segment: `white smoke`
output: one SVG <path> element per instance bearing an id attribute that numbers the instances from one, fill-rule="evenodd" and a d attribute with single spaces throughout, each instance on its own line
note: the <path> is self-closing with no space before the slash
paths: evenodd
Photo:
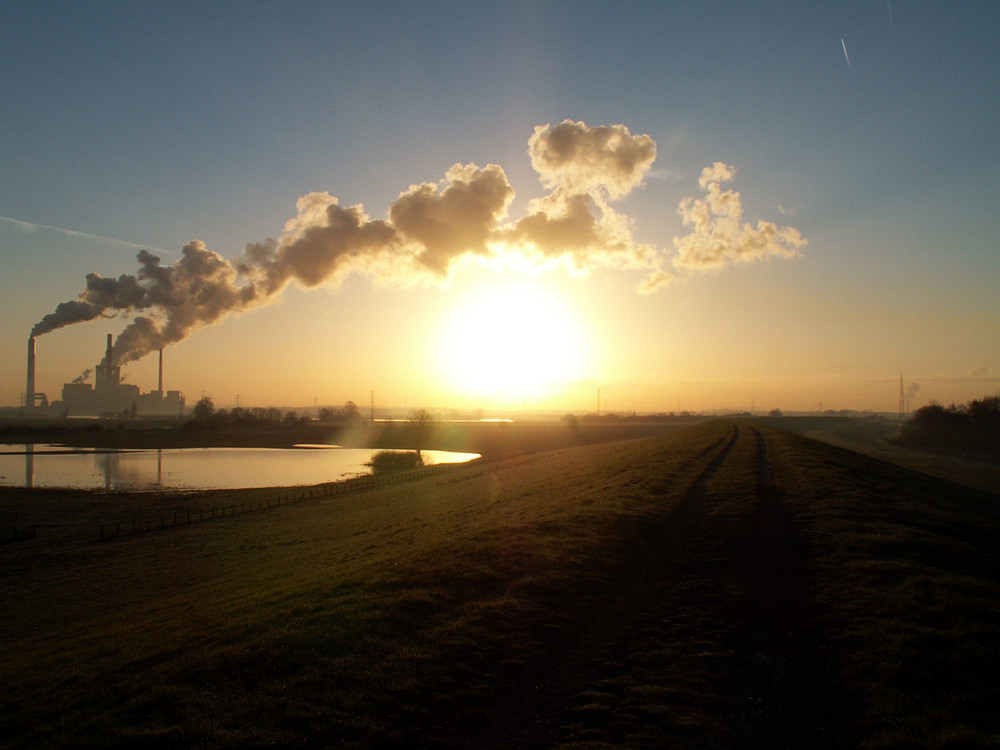
<path id="1" fill-rule="evenodd" d="M 567 120 L 556 126 L 538 126 L 529 141 L 529 152 L 533 168 L 538 172 L 544 186 L 568 194 L 605 194 L 612 199 L 621 198 L 640 185 L 656 157 L 656 144 L 649 135 L 633 136 L 625 125 L 591 127 L 582 122 Z"/>
<path id="2" fill-rule="evenodd" d="M 735 262 L 747 262 L 775 257 L 791 258 L 799 255 L 799 249 L 808 243 L 794 227 L 780 227 L 769 221 L 759 221 L 755 227 L 749 223 L 743 223 L 743 207 L 740 193 L 730 190 L 722 190 L 721 184 L 732 180 L 736 170 L 721 162 L 716 162 L 700 172 L 699 185 L 708 193 L 702 198 L 686 198 L 680 202 L 678 211 L 684 224 L 692 230 L 688 235 L 674 239 L 674 247 L 678 254 L 673 263 L 679 268 L 694 270 L 708 270 Z"/>
<path id="3" fill-rule="evenodd" d="M 455 164 L 447 171 L 445 181 L 441 189 L 430 183 L 412 186 L 393 203 L 389 212 L 390 221 L 408 250 L 406 254 L 431 272 L 447 276 L 455 261 L 468 254 L 484 257 L 489 255 L 499 222 L 506 217 L 508 208 L 514 197 L 514 191 L 501 167 L 491 164 L 482 169 L 473 164 L 463 165 Z"/>
<path id="4" fill-rule="evenodd" d="M 708 196 L 682 200 L 679 214 L 692 233 L 673 242 L 674 254 L 634 240 L 633 221 L 610 206 L 642 184 L 656 158 L 656 144 L 649 135 L 632 135 L 624 125 L 598 126 L 566 120 L 558 125 L 537 126 L 527 145 L 531 161 L 548 193 L 528 203 L 525 217 L 511 222 L 507 213 L 516 194 L 499 165 L 454 164 L 439 183 L 413 184 L 390 205 L 385 219 L 372 219 L 361 205 L 345 207 L 328 192 L 312 192 L 298 199 L 296 216 L 287 222 L 279 238 L 248 244 L 241 255 L 229 262 L 197 240 L 184 245 L 181 258 L 168 267 L 146 249 L 138 252 L 139 271 L 113 279 L 90 273 L 77 299 L 61 303 L 32 329 L 32 337 L 75 323 L 118 315 L 134 315 L 114 345 L 116 361 L 124 363 L 181 340 L 200 327 L 217 322 L 227 315 L 269 303 L 292 281 L 306 287 L 339 283 L 349 272 L 365 273 L 380 283 L 409 284 L 448 280 L 464 262 L 529 263 L 541 268 L 560 265 L 573 272 L 589 272 L 600 268 L 641 269 L 648 274 L 639 291 L 652 291 L 675 278 L 670 268 L 698 271 L 732 262 L 794 256 L 805 242 L 797 230 L 763 222 L 743 225 L 740 195 L 719 186 L 733 177 L 733 169 L 720 162 L 703 170 L 699 181 Z"/>

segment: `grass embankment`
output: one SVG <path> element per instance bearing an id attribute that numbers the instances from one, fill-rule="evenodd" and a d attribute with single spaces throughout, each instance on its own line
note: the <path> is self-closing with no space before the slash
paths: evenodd
<path id="1" fill-rule="evenodd" d="M 813 418 L 783 417 L 754 419 L 755 422 L 796 433 L 864 455 L 952 482 L 995 494 L 1000 494 L 1000 453 L 989 456 L 983 454 L 973 455 L 957 453 L 945 445 L 905 445 L 897 440 L 902 423 L 895 419 L 875 418 L 845 418 L 831 417 Z"/>
<path id="2" fill-rule="evenodd" d="M 61 445 L 119 450 L 215 447 L 249 447 L 290 448 L 297 444 L 324 443 L 347 447 L 413 450 L 417 448 L 416 426 L 408 421 L 372 422 L 361 420 L 333 422 L 259 422 L 233 425 L 144 421 L 110 420 L 74 424 L 69 420 L 47 420 L 36 423 L 0 424 L 0 441 L 10 444 L 52 443 Z M 419 448 L 479 453 L 490 458 L 669 433 L 701 420 L 697 416 L 652 421 L 645 419 L 580 419 L 571 427 L 559 420 L 529 420 L 510 422 L 476 422 L 434 421 L 420 427 Z"/>
<path id="3" fill-rule="evenodd" d="M 767 428 L 719 420 L 664 438 L 582 447 L 451 469 L 415 482 L 101 544 L 1 549 L 0 746 L 244 746 L 717 747 L 986 747 L 998 741 L 1000 631 L 993 621 L 1000 608 L 1000 515 L 995 498 Z"/>
<path id="4" fill-rule="evenodd" d="M 778 449 L 782 458 L 796 468 L 786 473 L 785 493 L 794 500 L 797 516 L 812 541 L 817 599 L 846 655 L 846 675 L 863 690 L 866 721 L 873 747 L 1000 747 L 1000 682 L 1000 630 L 995 617 L 1000 608 L 1000 497 L 892 466 L 866 461 L 847 451 L 821 451 L 787 442 Z"/>

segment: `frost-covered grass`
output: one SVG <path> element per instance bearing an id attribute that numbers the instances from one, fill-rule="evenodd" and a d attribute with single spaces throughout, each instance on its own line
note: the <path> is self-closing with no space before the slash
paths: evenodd
<path id="1" fill-rule="evenodd" d="M 107 542 L 35 541 L 0 548 L 0 747 L 254 746 L 693 747 L 769 747 L 785 737 L 819 746 L 986 746 L 996 738 L 1000 641 L 994 619 L 1000 608 L 1000 514 L 993 498 L 778 431 L 739 422 L 714 421 L 664 437 L 576 447 L 451 468 L 411 482 Z M 50 499 L 72 518 L 72 495 Z"/>

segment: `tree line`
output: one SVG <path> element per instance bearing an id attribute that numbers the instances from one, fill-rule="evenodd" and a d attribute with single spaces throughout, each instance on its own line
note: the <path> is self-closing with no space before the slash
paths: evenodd
<path id="1" fill-rule="evenodd" d="M 300 414 L 295 410 L 283 411 L 275 407 L 235 407 L 231 409 L 216 409 L 212 399 L 206 396 L 201 398 L 193 407 L 191 420 L 188 424 L 192 427 L 225 426 L 233 426 L 244 427 L 281 425 L 292 426 L 313 421 L 308 414 Z M 325 422 L 350 422 L 361 418 L 357 403 L 348 400 L 343 407 L 323 407 L 318 410 L 318 420 Z"/>
<path id="2" fill-rule="evenodd" d="M 996 456 L 1000 458 L 1000 394 L 976 399 L 960 405 L 952 404 L 946 407 L 933 403 L 916 410 L 902 428 L 899 437 L 900 442 L 924 445 L 939 445 L 980 450 L 994 451 Z"/>

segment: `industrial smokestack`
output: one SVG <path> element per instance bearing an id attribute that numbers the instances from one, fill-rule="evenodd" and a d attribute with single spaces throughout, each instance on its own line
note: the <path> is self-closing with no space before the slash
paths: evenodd
<path id="1" fill-rule="evenodd" d="M 25 399 L 25 406 L 30 407 L 34 407 L 35 395 L 35 340 L 32 336 L 28 341 L 27 360 L 27 373 Z"/>
<path id="2" fill-rule="evenodd" d="M 163 350 L 161 347 L 159 350 L 159 359 L 158 382 L 158 390 L 162 396 L 163 390 Z"/>
<path id="3" fill-rule="evenodd" d="M 111 333 L 107 334 L 106 356 L 105 360 L 106 364 L 105 376 L 108 387 L 116 385 L 113 372 L 113 338 Z"/>

